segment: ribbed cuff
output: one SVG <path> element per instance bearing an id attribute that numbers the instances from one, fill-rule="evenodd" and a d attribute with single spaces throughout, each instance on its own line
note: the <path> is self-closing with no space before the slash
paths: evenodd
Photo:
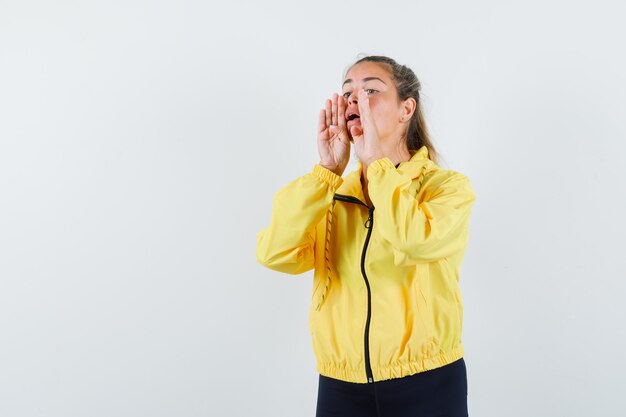
<path id="1" fill-rule="evenodd" d="M 313 168 L 312 173 L 314 175 L 323 181 L 329 184 L 330 187 L 333 192 L 343 183 L 343 178 L 330 170 L 324 167 L 317 163 Z"/>
<path id="2" fill-rule="evenodd" d="M 377 175 L 381 171 L 392 168 L 395 169 L 393 162 L 387 156 L 382 158 L 378 159 L 371 163 L 367 168 L 367 176 L 368 182 L 372 176 Z"/>

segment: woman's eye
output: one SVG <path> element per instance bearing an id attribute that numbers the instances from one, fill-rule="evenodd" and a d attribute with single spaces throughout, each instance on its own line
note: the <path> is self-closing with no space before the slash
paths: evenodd
<path id="1" fill-rule="evenodd" d="M 369 95 L 373 93 L 378 91 L 374 89 L 365 89 L 366 94 Z M 349 99 L 348 98 L 351 93 L 349 92 L 347 92 L 343 94 L 343 96 L 345 99 Z"/>

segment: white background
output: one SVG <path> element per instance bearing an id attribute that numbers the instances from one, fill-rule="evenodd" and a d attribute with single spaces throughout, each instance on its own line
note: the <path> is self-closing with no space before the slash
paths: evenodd
<path id="1" fill-rule="evenodd" d="M 626 73 L 624 11 L 619 1 L 395 1 L 235 2 L 219 5 L 204 1 L 15 1 L 0 1 L 0 416 L 111 416 L 315 416 L 317 377 L 307 321 L 313 273 L 291 276 L 267 270 L 255 262 L 255 235 L 269 223 L 273 193 L 318 162 L 315 134 L 318 112 L 334 91 L 339 92 L 343 71 L 361 54 L 385 54 L 412 68 L 420 78 L 428 122 L 444 166 L 468 175 L 477 194 L 461 281 L 465 309 L 463 334 L 469 382 L 469 409 L 472 416 L 623 416 L 625 384 L 625 193 Z"/>

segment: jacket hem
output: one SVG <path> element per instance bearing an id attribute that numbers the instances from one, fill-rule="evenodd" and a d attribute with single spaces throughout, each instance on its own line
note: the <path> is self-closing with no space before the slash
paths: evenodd
<path id="1" fill-rule="evenodd" d="M 460 343 L 456 348 L 442 353 L 436 356 L 424 358 L 419 360 L 406 363 L 398 363 L 382 366 L 372 370 L 375 382 L 391 379 L 400 378 L 412 375 L 441 367 L 456 361 L 464 356 L 464 348 Z M 318 364 L 316 367 L 318 374 L 347 382 L 358 383 L 367 383 L 364 366 L 357 370 L 349 369 L 331 364 Z"/>

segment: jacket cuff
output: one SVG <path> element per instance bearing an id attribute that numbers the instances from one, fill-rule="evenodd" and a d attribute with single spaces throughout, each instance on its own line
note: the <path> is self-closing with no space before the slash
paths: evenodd
<path id="1" fill-rule="evenodd" d="M 330 170 L 324 167 L 317 163 L 313 168 L 312 173 L 315 176 L 328 184 L 333 192 L 343 183 L 343 178 Z"/>
<path id="2" fill-rule="evenodd" d="M 367 168 L 367 177 L 368 181 L 374 176 L 379 174 L 382 171 L 390 169 L 396 169 L 393 163 L 387 156 L 382 158 L 378 159 L 371 163 Z"/>

